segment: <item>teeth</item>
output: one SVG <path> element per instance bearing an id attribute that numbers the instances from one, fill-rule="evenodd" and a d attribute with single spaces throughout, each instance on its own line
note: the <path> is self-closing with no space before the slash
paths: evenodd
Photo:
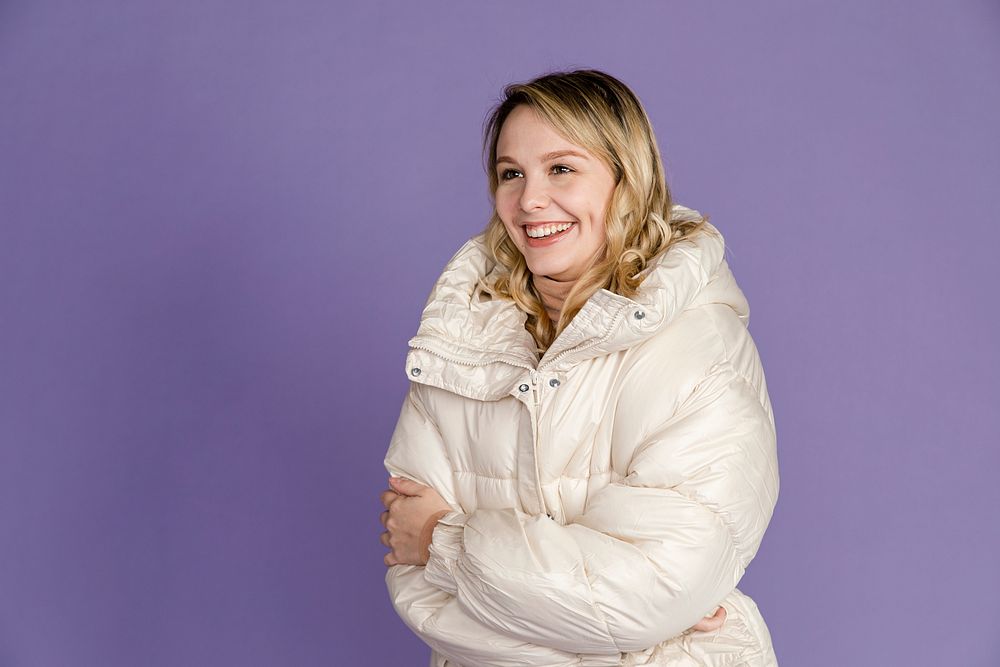
<path id="1" fill-rule="evenodd" d="M 528 236 L 532 238 L 542 238 L 565 230 L 572 226 L 572 223 L 564 223 L 556 225 L 534 226 L 526 226 L 525 229 Z"/>

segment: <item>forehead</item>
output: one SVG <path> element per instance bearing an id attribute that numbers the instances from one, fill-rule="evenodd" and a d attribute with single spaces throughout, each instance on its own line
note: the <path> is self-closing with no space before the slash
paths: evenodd
<path id="1" fill-rule="evenodd" d="M 551 124 L 543 118 L 532 108 L 526 105 L 518 105 L 506 118 L 498 137 L 497 148 L 497 156 L 508 156 L 520 159 L 540 159 L 547 154 L 559 150 L 572 150 L 591 157 L 591 153 L 562 134 Z"/>

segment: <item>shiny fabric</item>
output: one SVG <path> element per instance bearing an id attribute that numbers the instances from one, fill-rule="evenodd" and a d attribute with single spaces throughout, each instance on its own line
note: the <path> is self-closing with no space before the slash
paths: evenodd
<path id="1" fill-rule="evenodd" d="M 723 236 L 710 224 L 709 233 L 675 244 L 648 268 L 639 293 L 632 300 L 603 289 L 595 294 L 539 360 L 523 315 L 511 301 L 490 298 L 483 288 L 498 272 L 480 235 L 468 240 L 454 255 L 433 287 L 405 362 L 411 382 L 384 460 L 387 471 L 434 487 L 452 507 L 435 529 L 428 565 L 388 567 L 386 581 L 392 603 L 405 624 L 432 648 L 431 667 L 668 665 L 676 667 L 776 667 L 769 631 L 755 603 L 735 587 L 758 548 L 775 506 L 779 487 L 774 420 L 758 353 L 747 329 L 750 309 L 725 260 Z M 723 627 L 713 632 L 685 631 L 721 603 L 729 613 Z M 699 212 L 677 205 L 673 216 L 699 218 Z"/>

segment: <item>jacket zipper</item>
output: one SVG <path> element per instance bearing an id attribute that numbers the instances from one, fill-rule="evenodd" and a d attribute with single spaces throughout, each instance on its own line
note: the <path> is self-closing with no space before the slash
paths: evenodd
<path id="1" fill-rule="evenodd" d="M 538 435 L 540 419 L 540 392 L 538 384 L 538 370 L 532 370 L 530 374 L 533 396 L 533 438 L 534 462 L 536 481 L 536 489 L 540 510 L 551 518 L 551 514 L 548 513 L 541 487 L 541 478 L 539 466 L 539 458 Z"/>
<path id="2" fill-rule="evenodd" d="M 516 363 L 506 358 L 496 357 L 490 357 L 485 359 L 475 360 L 471 360 L 446 353 L 444 353 L 437 349 L 420 344 L 410 344 L 409 348 L 423 350 L 431 353 L 447 361 L 463 365 L 472 366 L 483 366 L 498 362 L 522 368 L 534 372 L 534 367 L 526 364 Z"/>
<path id="3" fill-rule="evenodd" d="M 515 363 L 508 359 L 493 357 L 474 361 L 444 353 L 436 349 L 418 343 L 409 345 L 410 348 L 424 350 L 450 362 L 470 366 L 482 366 L 497 362 L 506 363 L 513 366 L 524 368 L 530 372 L 533 397 L 533 407 L 532 407 L 534 470 L 536 486 L 536 493 L 541 511 L 552 517 L 546 510 L 546 506 L 541 488 L 541 479 L 539 467 L 538 438 L 540 403 L 540 394 L 538 384 L 538 370 L 526 364 Z"/>
<path id="4" fill-rule="evenodd" d="M 624 318 L 626 309 L 624 307 L 619 314 L 614 319 L 605 334 L 598 339 L 592 340 L 585 346 L 579 346 L 562 351 L 553 358 L 540 360 L 538 367 L 540 369 L 548 366 L 552 366 L 562 358 L 573 352 L 589 348 L 604 343 L 613 335 L 619 324 L 620 320 Z"/>

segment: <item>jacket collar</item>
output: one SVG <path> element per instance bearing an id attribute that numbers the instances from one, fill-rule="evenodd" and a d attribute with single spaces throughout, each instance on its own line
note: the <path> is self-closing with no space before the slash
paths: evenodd
<path id="1" fill-rule="evenodd" d="M 603 289 L 592 295 L 567 327 L 539 360 L 531 335 L 523 328 L 527 316 L 510 301 L 490 298 L 482 286 L 491 283 L 503 268 L 492 261 L 482 233 L 467 241 L 449 261 L 430 293 L 416 335 L 410 340 L 406 368 L 411 380 L 440 387 L 479 400 L 496 400 L 508 394 L 527 369 L 560 373 L 580 362 L 629 348 L 658 332 L 683 310 L 699 303 L 726 303 L 746 322 L 749 316 L 748 305 L 725 262 L 723 237 L 713 225 L 706 223 L 710 233 L 674 244 L 649 267 L 636 297 L 628 298 Z M 699 219 L 699 212 L 676 204 L 672 212 L 673 219 Z"/>

